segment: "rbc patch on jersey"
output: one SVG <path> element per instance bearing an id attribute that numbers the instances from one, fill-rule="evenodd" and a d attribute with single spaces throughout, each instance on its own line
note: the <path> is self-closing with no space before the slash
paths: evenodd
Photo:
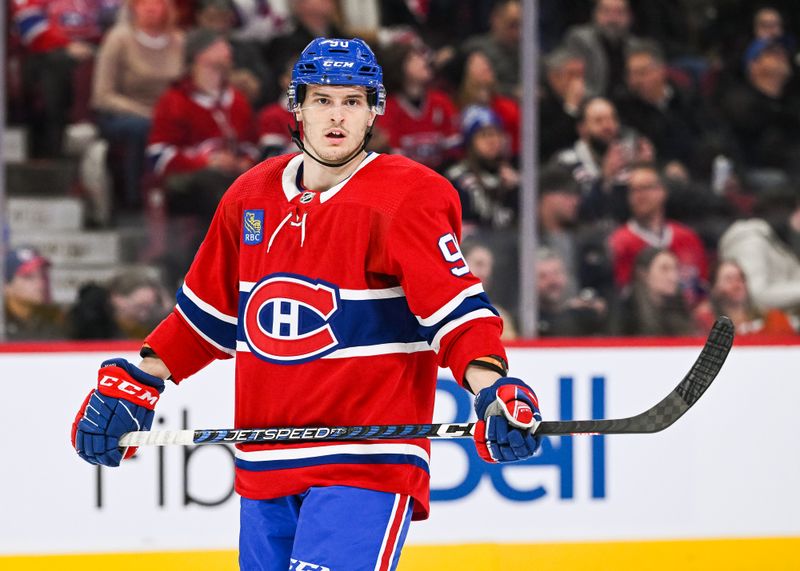
<path id="1" fill-rule="evenodd" d="M 255 209 L 253 210 L 245 210 L 243 220 L 243 241 L 245 245 L 257 245 L 261 243 L 263 239 L 264 209 Z"/>

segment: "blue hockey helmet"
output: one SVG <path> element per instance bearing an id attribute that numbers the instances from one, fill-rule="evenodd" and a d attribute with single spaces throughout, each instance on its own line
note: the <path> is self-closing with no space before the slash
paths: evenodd
<path id="1" fill-rule="evenodd" d="M 316 38 L 306 46 L 293 67 L 291 80 L 288 89 L 288 106 L 290 111 L 294 111 L 302 102 L 306 85 L 349 85 L 366 87 L 369 105 L 380 115 L 384 114 L 386 97 L 382 71 L 372 50 L 362 39 L 341 39 Z"/>

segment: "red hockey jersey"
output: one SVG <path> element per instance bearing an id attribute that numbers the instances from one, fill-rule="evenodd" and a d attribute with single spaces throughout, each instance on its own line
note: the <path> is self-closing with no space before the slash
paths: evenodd
<path id="1" fill-rule="evenodd" d="M 10 7 L 13 24 L 22 44 L 32 52 L 46 52 L 61 48 L 76 40 L 99 43 L 105 27 L 113 22 L 114 15 L 122 2 L 118 0 L 11 0 Z"/>
<path id="2" fill-rule="evenodd" d="M 700 237 L 691 228 L 674 221 L 667 221 L 663 234 L 657 236 L 643 228 L 631 220 L 613 232 L 609 238 L 609 245 L 613 260 L 613 271 L 616 285 L 621 288 L 629 284 L 632 280 L 636 256 L 648 246 L 666 248 L 673 252 L 678 258 L 682 288 L 688 302 L 694 305 L 708 278 L 708 259 Z"/>
<path id="3" fill-rule="evenodd" d="M 388 133 L 390 145 L 394 151 L 432 168 L 439 168 L 449 159 L 456 157 L 460 151 L 461 140 L 458 111 L 452 101 L 445 93 L 435 90 L 429 90 L 419 109 L 410 104 L 402 97 L 389 95 L 387 98 L 385 114 L 376 121 L 376 127 Z"/>
<path id="4" fill-rule="evenodd" d="M 147 150 L 147 155 L 151 168 L 156 175 L 161 176 L 182 172 L 189 172 L 201 169 L 208 165 L 211 154 L 216 151 L 227 150 L 237 156 L 247 156 L 256 161 L 259 155 L 252 110 L 244 95 L 231 88 L 226 89 L 218 99 L 214 98 L 195 89 L 189 79 L 185 79 L 170 87 L 160 98 L 156 105 Z"/>
<path id="5" fill-rule="evenodd" d="M 505 355 L 499 338 L 503 325 L 476 278 L 470 273 L 459 250 L 460 208 L 457 193 L 443 177 L 401 156 L 370 154 L 347 180 L 320 194 L 300 188 L 302 155 L 276 157 L 258 165 L 240 177 L 223 197 L 208 233 L 179 292 L 176 309 L 147 339 L 179 383 L 214 359 L 236 357 L 236 427 L 430 423 L 432 418 L 438 364 L 452 369 L 456 379 L 462 379 L 469 360 L 488 354 Z M 236 490 L 246 498 L 265 499 L 298 493 L 311 486 L 346 485 L 413 495 L 417 520 L 428 514 L 430 444 L 424 439 L 386 441 L 239 446 L 236 452 Z"/>
<path id="6" fill-rule="evenodd" d="M 296 148 L 289 133 L 289 126 L 294 127 L 295 123 L 293 114 L 287 108 L 288 99 L 284 97 L 278 102 L 264 107 L 257 115 L 258 133 L 258 140 L 262 153 L 268 157 L 294 152 Z"/>

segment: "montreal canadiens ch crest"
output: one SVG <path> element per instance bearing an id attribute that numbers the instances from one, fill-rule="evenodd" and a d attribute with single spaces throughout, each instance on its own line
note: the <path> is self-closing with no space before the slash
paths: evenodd
<path id="1" fill-rule="evenodd" d="M 316 359 L 335 350 L 339 343 L 330 322 L 341 306 L 338 287 L 321 281 L 313 281 L 301 276 L 282 274 L 273 274 L 264 278 L 253 287 L 245 305 L 243 325 L 245 339 L 252 353 L 269 362 L 287 364 L 299 363 Z"/>

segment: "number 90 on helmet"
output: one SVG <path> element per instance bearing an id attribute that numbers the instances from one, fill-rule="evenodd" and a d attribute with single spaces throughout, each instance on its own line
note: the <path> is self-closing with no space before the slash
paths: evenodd
<path id="1" fill-rule="evenodd" d="M 368 103 L 379 116 L 385 112 L 386 93 L 382 81 L 382 71 L 372 50 L 362 39 L 341 39 L 316 38 L 306 46 L 293 67 L 291 80 L 287 91 L 288 99 L 288 109 L 294 112 L 304 99 L 306 85 L 327 85 L 364 86 L 367 91 Z"/>

